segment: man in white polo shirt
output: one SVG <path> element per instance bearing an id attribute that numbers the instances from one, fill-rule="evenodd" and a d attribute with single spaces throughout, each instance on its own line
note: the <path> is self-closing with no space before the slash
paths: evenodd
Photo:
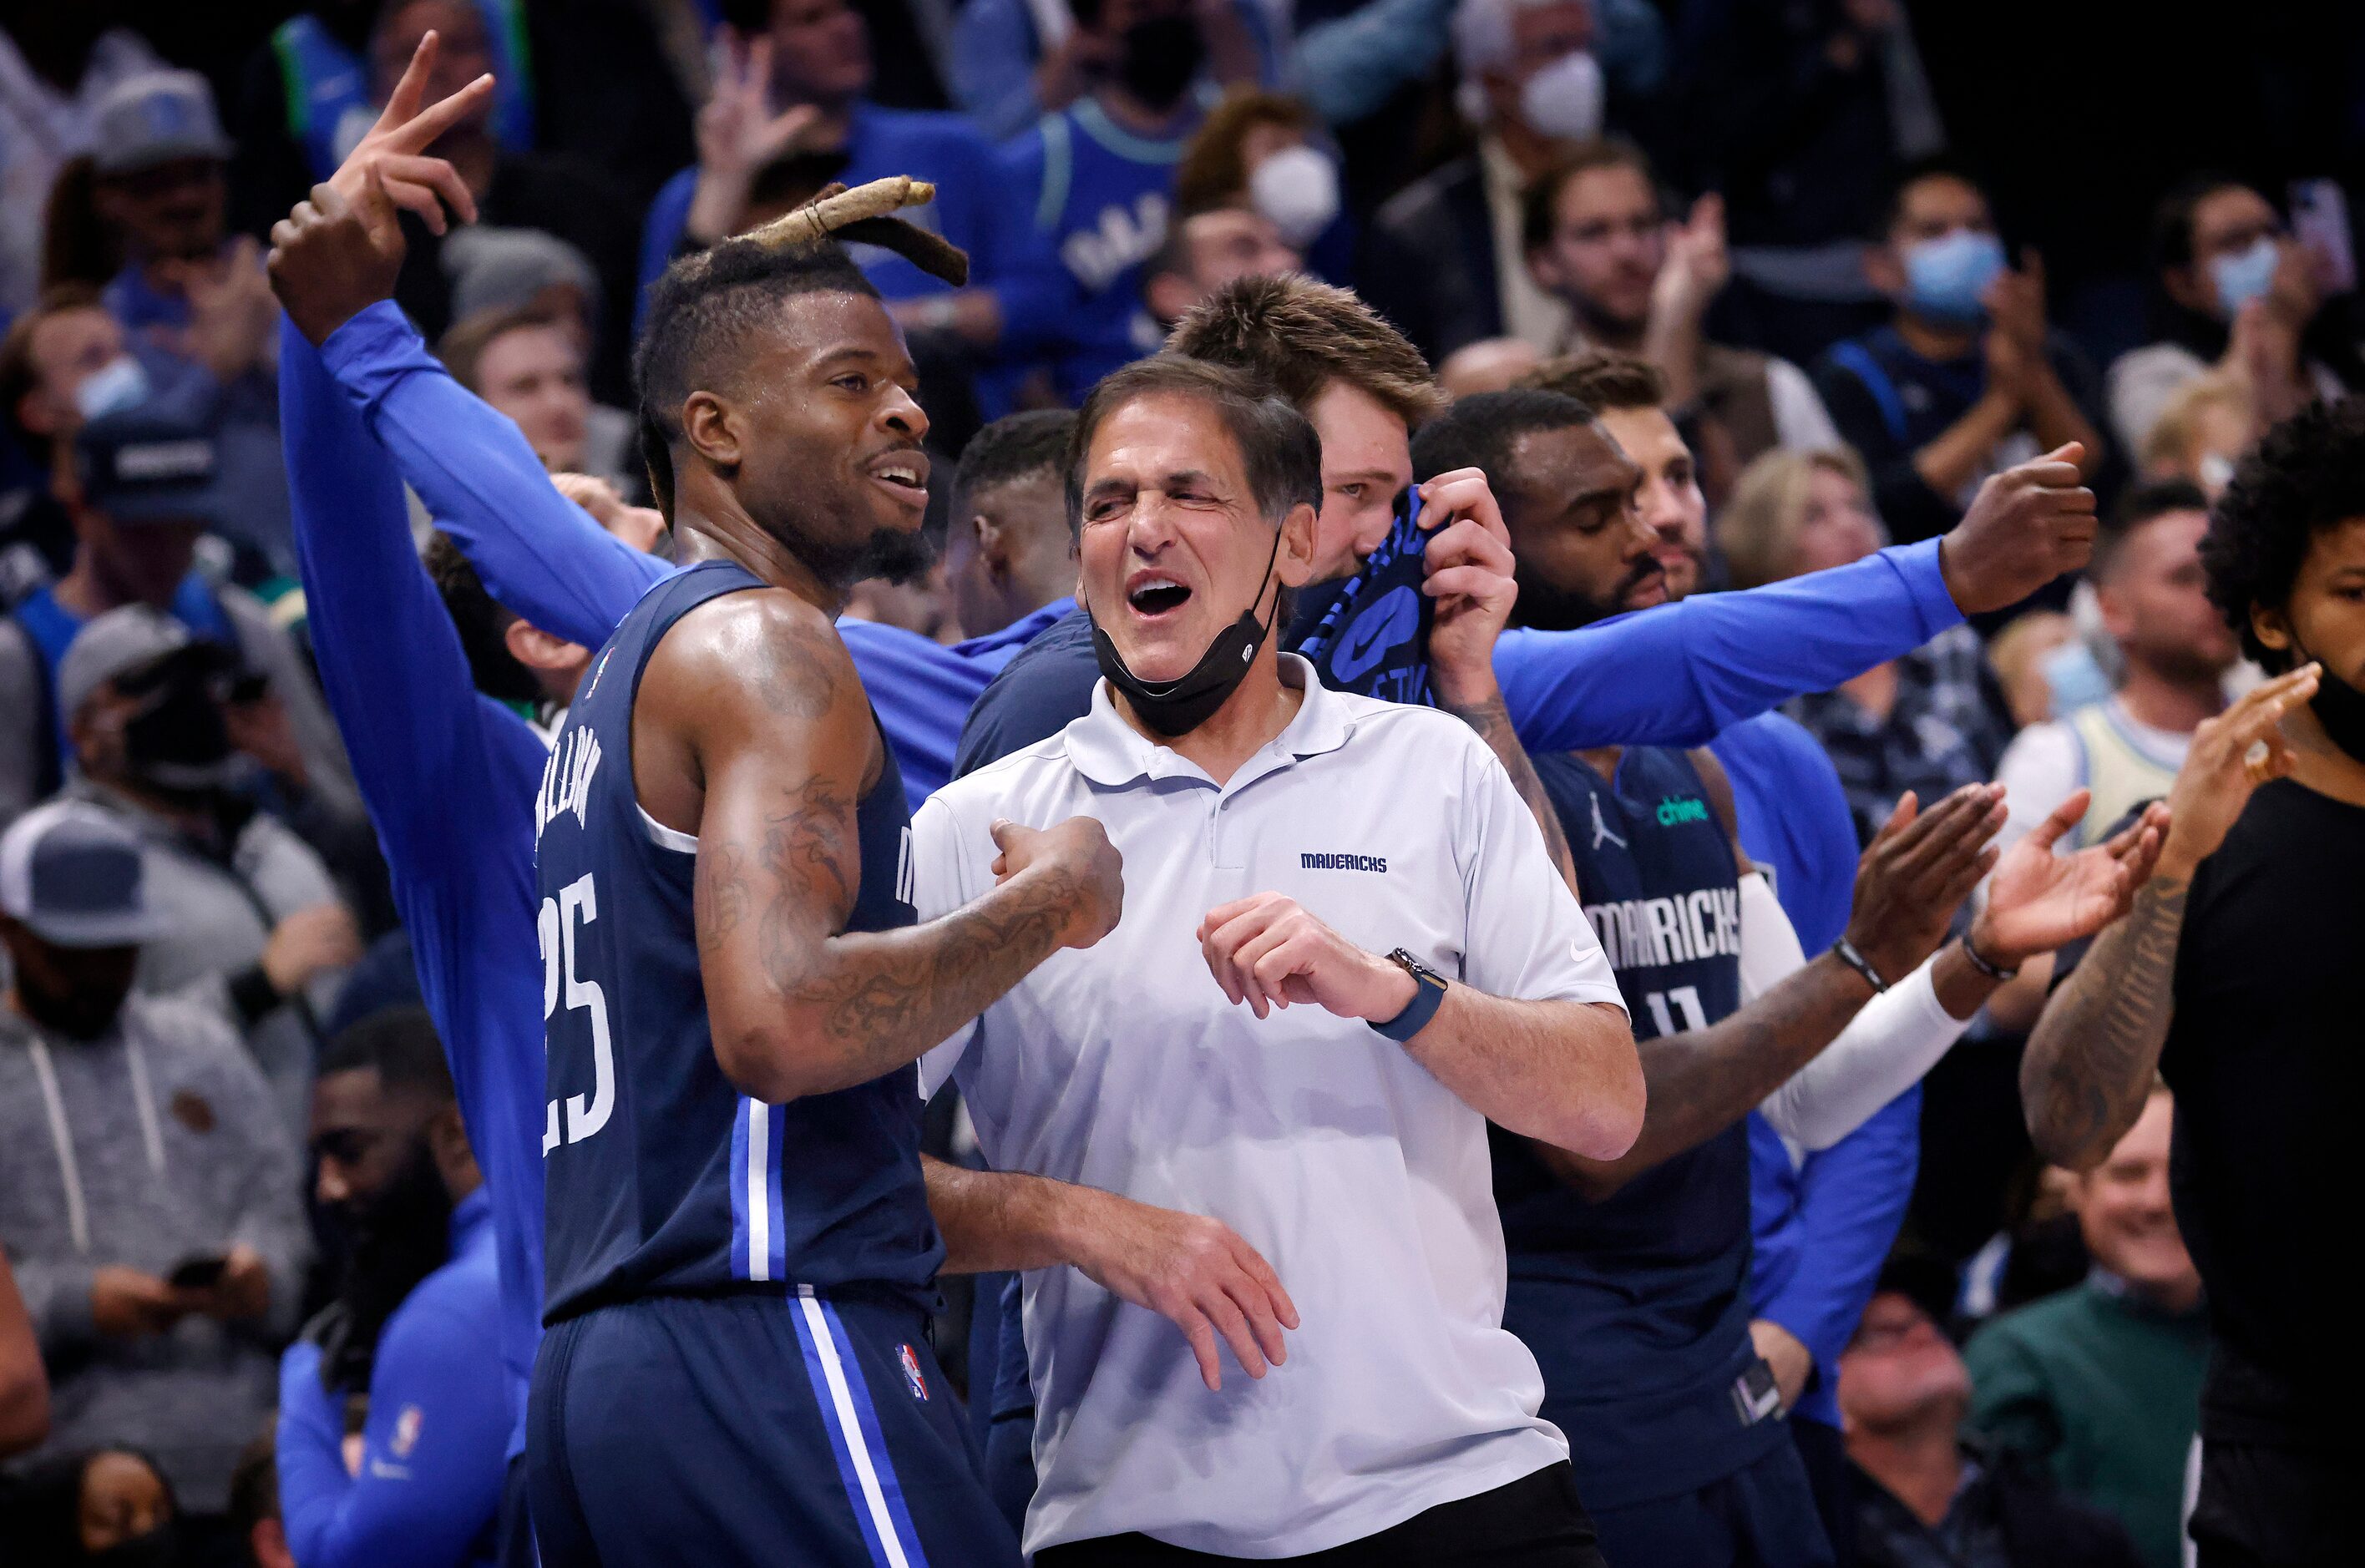
<path id="1" fill-rule="evenodd" d="M 1446 714 L 1328 691 L 1270 637 L 1282 589 L 1306 579 L 1319 490 L 1319 446 L 1304 418 L 1233 370 L 1161 355 L 1104 379 L 1081 410 L 1068 482 L 1103 679 L 1086 718 L 937 792 L 913 820 L 916 902 L 925 917 L 993 885 L 1000 850 L 1070 814 L 1100 819 L 1126 859 L 1126 916 L 1096 949 L 1055 956 L 925 1064 L 928 1084 L 957 1075 L 990 1162 L 1220 1219 L 1272 1264 L 1286 1294 L 1250 1283 L 1211 1300 L 1189 1335 L 1067 1269 L 1037 1267 L 1026 1276 L 1026 1341 L 1040 1413 L 1026 1546 L 1042 1567 L 1296 1556 L 1354 1543 L 1357 1562 L 1597 1563 L 1532 1356 L 1500 1327 L 1506 1257 L 1490 1187 L 1486 1120 L 1592 1159 L 1616 1158 L 1642 1124 L 1642 1079 L 1613 975 L 1508 776 L 1471 729 Z M 1224 1368 L 1216 1336 L 1248 1358 Z"/>

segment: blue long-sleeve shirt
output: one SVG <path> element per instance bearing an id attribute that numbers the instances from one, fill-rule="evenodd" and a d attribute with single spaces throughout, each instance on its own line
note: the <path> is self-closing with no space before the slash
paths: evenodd
<path id="1" fill-rule="evenodd" d="M 322 347 L 321 360 L 398 471 L 476 569 L 493 599 L 539 629 L 589 647 L 600 647 L 644 591 L 677 568 L 615 538 L 552 486 L 542 465 L 513 423 L 457 385 L 391 301 L 381 301 L 342 324 Z M 948 779 L 961 718 L 1003 659 L 971 658 L 900 629 L 845 619 L 838 623 L 897 759 L 913 806 Z M 531 833 L 523 854 L 531 883 Z"/>
<path id="2" fill-rule="evenodd" d="M 1836 1363 L 1866 1306 L 1907 1207 L 1918 1161 L 1919 1086 L 1905 1092 L 1844 1139 L 1795 1165 L 1779 1135 L 1756 1113 L 1750 1116 L 1753 1230 L 1751 1294 L 1755 1316 L 1776 1322 L 1800 1340 L 1813 1356 L 1816 1371 L 1793 1414 L 1837 1427 Z M 1777 894 L 1808 953 L 1819 952 L 1840 936 L 1850 916 L 1858 849 L 1850 812 L 1832 764 L 1802 726 L 1771 712 L 1727 728 L 1709 746 L 1732 782 L 1741 841 L 1752 858 L 1773 868 Z"/>
<path id="3" fill-rule="evenodd" d="M 499 1336 L 493 1331 L 499 1289 L 491 1200 L 481 1187 L 454 1207 L 452 1257 L 418 1285 L 387 1321 L 375 1353 L 360 1473 L 349 1475 L 342 1458 L 342 1400 L 321 1386 L 319 1346 L 300 1340 L 282 1357 L 276 1456 L 280 1506 L 290 1552 L 306 1568 L 446 1568 L 495 1562 L 494 1537 L 511 1423 Z"/>
<path id="4" fill-rule="evenodd" d="M 446 1048 L 465 1123 L 485 1180 L 500 1277 L 501 1346 L 519 1432 L 538 1336 L 542 1282 L 544 1071 L 541 1002 L 544 969 L 536 932 L 532 804 L 547 753 L 539 737 L 510 710 L 476 691 L 466 657 L 440 597 L 415 554 L 400 477 L 309 344 L 289 326 L 281 332 L 281 395 L 297 545 L 321 682 L 389 868 L 395 903 L 412 941 L 421 991 Z"/>

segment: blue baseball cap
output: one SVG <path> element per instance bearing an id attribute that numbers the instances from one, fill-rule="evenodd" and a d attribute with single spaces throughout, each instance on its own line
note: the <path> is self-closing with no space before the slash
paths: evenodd
<path id="1" fill-rule="evenodd" d="M 28 812 L 0 835 L 0 911 L 19 921 L 51 946 L 81 949 L 136 946 L 165 935 L 169 924 L 146 900 L 142 855 L 134 834 L 98 807 L 78 801 L 62 799 Z"/>
<path id="2" fill-rule="evenodd" d="M 74 437 L 76 470 L 86 503 L 118 523 L 196 521 L 216 527 L 225 522 L 230 502 L 222 485 L 218 394 L 208 386 L 177 385 L 128 407 L 85 421 Z"/>

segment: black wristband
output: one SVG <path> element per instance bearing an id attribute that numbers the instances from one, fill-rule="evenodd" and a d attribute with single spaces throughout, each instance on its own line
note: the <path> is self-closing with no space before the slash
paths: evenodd
<path id="1" fill-rule="evenodd" d="M 229 978 L 227 984 L 230 1001 L 239 1015 L 243 1027 L 251 1028 L 285 1002 L 258 961 Z"/>
<path id="2" fill-rule="evenodd" d="M 1989 959 L 1978 951 L 1967 932 L 1960 941 L 1960 946 L 1967 959 L 1978 972 L 2001 983 L 2013 980 L 2019 972 L 2018 969 L 2006 969 Z"/>
<path id="3" fill-rule="evenodd" d="M 1844 935 L 1833 946 L 1831 952 L 1865 980 L 1873 989 L 1876 994 L 1884 993 L 1889 987 L 1871 963 Z"/>

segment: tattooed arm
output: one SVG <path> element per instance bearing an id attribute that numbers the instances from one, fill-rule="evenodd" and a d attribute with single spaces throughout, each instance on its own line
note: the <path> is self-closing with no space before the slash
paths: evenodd
<path id="1" fill-rule="evenodd" d="M 1599 1202 L 1644 1171 L 1708 1140 L 1738 1121 L 1837 1037 L 1874 992 L 1865 980 L 1833 954 L 1825 952 L 1731 1015 L 1708 1027 L 1637 1042 L 1648 1095 L 1642 1132 L 1624 1156 L 1610 1161 L 1583 1159 L 1541 1144 L 1532 1145 L 1549 1168 L 1589 1199 Z M 2003 811 L 1990 787 L 1970 786 L 1918 815 L 1908 801 L 1875 837 L 1860 861 L 1848 938 L 1885 979 L 1902 980 L 1940 946 L 1954 912 L 1993 860 L 1984 847 L 2001 824 Z"/>
<path id="2" fill-rule="evenodd" d="M 1516 734 L 1498 687 L 1481 700 L 1465 705 L 1453 702 L 1440 689 L 1440 705 L 1467 723 L 1485 742 L 1506 769 L 1515 789 L 1541 830 L 1552 864 L 1572 893 L 1581 895 L 1573 857 L 1561 821 L 1528 754 Z"/>
<path id="3" fill-rule="evenodd" d="M 2037 1152 L 2052 1163 L 2080 1170 L 2099 1165 L 2143 1112 L 2173 1014 L 2173 982 L 2190 882 L 2201 861 L 2215 852 L 2260 781 L 2290 773 L 2294 758 L 2279 728 L 2283 712 L 2315 695 L 2318 671 L 2312 664 L 2261 683 L 2219 716 L 2202 723 L 2169 795 L 2167 834 L 2153 879 L 2140 890 L 2129 913 L 2106 930 L 2048 1002 L 2023 1054 L 2020 1079 L 2024 1117 Z M 2255 767 L 2246 762 L 2254 745 L 2265 748 Z"/>
<path id="4" fill-rule="evenodd" d="M 749 591 L 714 599 L 686 615 L 649 658 L 634 705 L 633 770 L 642 806 L 658 823 L 699 838 L 694 911 L 714 1048 L 726 1075 L 744 1092 L 771 1102 L 845 1089 L 910 1063 L 958 1029 L 1061 946 L 1088 946 L 1115 924 L 1121 896 L 1118 858 L 1096 823 L 1078 818 L 1041 832 L 1004 825 L 996 830 L 1005 856 L 1001 883 L 983 897 L 929 924 L 861 934 L 845 929 L 864 876 L 856 809 L 884 767 L 877 724 L 846 651 L 820 610 L 786 591 Z M 872 875 L 895 875 L 891 864 L 869 868 Z"/>

